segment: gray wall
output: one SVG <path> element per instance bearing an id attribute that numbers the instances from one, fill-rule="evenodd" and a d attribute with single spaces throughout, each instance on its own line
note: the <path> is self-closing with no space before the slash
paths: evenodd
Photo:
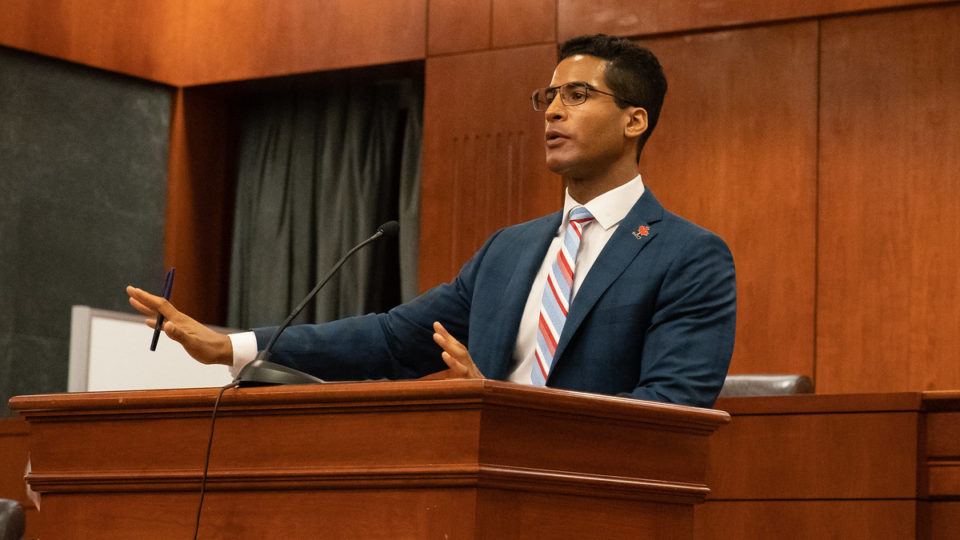
<path id="1" fill-rule="evenodd" d="M 71 304 L 84 304 L 103 309 L 130 310 L 122 287 L 129 283 L 159 288 L 163 275 L 163 242 L 171 89 L 165 86 L 10 49 L 0 48 L 0 416 L 8 415 L 7 400 L 14 395 L 66 391 Z"/>

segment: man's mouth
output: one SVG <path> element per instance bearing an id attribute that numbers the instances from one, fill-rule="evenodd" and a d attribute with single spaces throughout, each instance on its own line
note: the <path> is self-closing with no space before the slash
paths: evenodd
<path id="1" fill-rule="evenodd" d="M 550 130 L 545 132 L 545 141 L 547 146 L 550 147 L 560 144 L 569 137 L 564 134 L 557 131 Z"/>

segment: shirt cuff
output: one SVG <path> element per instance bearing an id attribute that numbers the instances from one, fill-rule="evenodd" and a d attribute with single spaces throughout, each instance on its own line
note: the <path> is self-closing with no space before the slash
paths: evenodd
<path id="1" fill-rule="evenodd" d="M 233 363 L 230 369 L 231 376 L 235 378 L 239 372 L 245 365 L 254 360 L 258 352 L 257 341 L 255 333 L 251 331 L 238 333 L 228 335 L 232 343 L 233 353 Z"/>

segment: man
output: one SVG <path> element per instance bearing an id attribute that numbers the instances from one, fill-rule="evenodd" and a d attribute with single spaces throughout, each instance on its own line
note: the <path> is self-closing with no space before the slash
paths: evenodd
<path id="1" fill-rule="evenodd" d="M 563 212 L 497 231 L 454 279 L 385 314 L 374 314 L 322 324 L 287 328 L 274 350 L 273 360 L 329 380 L 415 378 L 444 370 L 451 377 L 484 377 L 699 406 L 711 406 L 721 388 L 732 353 L 735 323 L 735 281 L 732 255 L 719 237 L 664 210 L 643 184 L 637 169 L 640 153 L 658 118 L 667 83 L 653 54 L 622 39 L 601 35 L 573 39 L 564 44 L 550 86 L 533 93 L 534 108 L 544 112 L 547 167 L 562 176 L 567 187 Z M 147 315 L 165 315 L 164 331 L 201 362 L 241 365 L 268 341 L 272 328 L 227 337 L 207 329 L 160 298 L 128 286 L 132 306 Z"/>

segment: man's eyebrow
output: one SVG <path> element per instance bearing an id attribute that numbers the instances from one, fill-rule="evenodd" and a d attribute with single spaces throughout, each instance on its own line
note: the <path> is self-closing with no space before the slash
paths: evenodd
<path id="1" fill-rule="evenodd" d="M 585 86 L 592 89 L 596 89 L 593 85 L 585 81 L 568 81 L 568 82 L 557 85 L 555 86 L 558 88 L 561 86 L 567 85 L 569 84 Z"/>

